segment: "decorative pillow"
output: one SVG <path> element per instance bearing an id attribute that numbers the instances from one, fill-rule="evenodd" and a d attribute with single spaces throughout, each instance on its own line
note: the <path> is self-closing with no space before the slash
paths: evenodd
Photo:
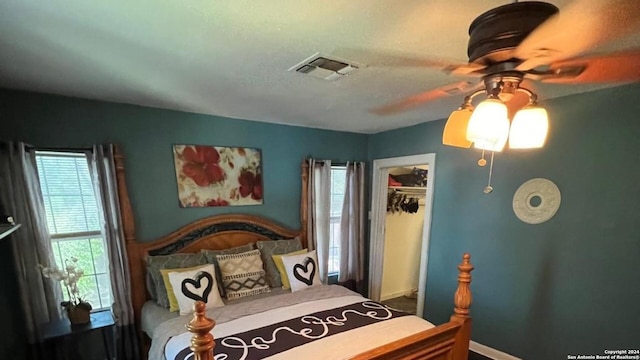
<path id="1" fill-rule="evenodd" d="M 159 269 L 171 269 L 186 268 L 200 265 L 204 265 L 207 263 L 206 258 L 202 253 L 190 253 L 188 254 L 178 254 L 155 256 L 148 256 L 146 260 L 147 262 L 147 273 L 150 275 L 154 285 L 157 297 L 156 301 L 161 307 L 169 308 L 169 301 L 166 287 Z"/>
<path id="2" fill-rule="evenodd" d="M 199 269 L 203 267 L 202 264 L 194 267 L 173 269 L 160 269 L 160 270 L 167 293 L 169 304 L 169 308 L 170 312 L 174 312 L 179 310 L 179 305 L 176 296 L 175 296 L 173 287 L 169 279 L 169 273 L 174 272 L 182 272 L 191 271 Z M 215 272 L 215 266 L 214 268 L 214 274 Z M 216 279 L 217 282 L 217 276 Z"/>
<path id="3" fill-rule="evenodd" d="M 217 259 L 220 269 L 223 283 L 227 299 L 233 299 L 247 296 L 256 295 L 261 293 L 270 292 L 270 287 L 266 284 L 265 273 L 260 255 L 260 250 L 254 250 L 238 254 L 217 255 Z"/>
<path id="4" fill-rule="evenodd" d="M 215 271 L 212 263 L 189 271 L 173 272 L 168 273 L 169 280 L 173 288 L 173 292 L 179 305 L 180 315 L 186 315 L 192 312 L 193 303 L 199 300 L 206 303 L 206 309 L 224 306 L 224 304 L 217 289 L 215 282 Z"/>
<path id="5" fill-rule="evenodd" d="M 146 288 L 149 295 L 151 299 L 155 302 L 157 302 L 157 293 L 153 279 L 149 271 L 150 270 L 147 270 L 145 278 Z"/>
<path id="6" fill-rule="evenodd" d="M 319 277 L 316 252 L 315 250 L 304 254 L 294 255 L 286 255 L 282 257 L 283 262 L 285 267 L 292 291 L 293 292 L 305 289 L 314 286 L 322 285 Z"/>
<path id="7" fill-rule="evenodd" d="M 205 256 L 208 263 L 214 264 L 215 269 L 216 273 L 216 282 L 220 293 L 224 298 L 225 294 L 224 288 L 222 283 L 221 272 L 216 257 L 217 255 L 236 254 L 245 252 L 250 251 L 255 249 L 254 243 L 248 244 L 232 248 L 220 250 L 210 250 L 206 249 L 201 251 Z"/>
<path id="8" fill-rule="evenodd" d="M 282 258 L 284 255 L 272 255 L 272 258 L 277 269 L 280 275 L 281 280 L 283 289 L 290 289 L 290 285 L 284 264 L 283 263 Z M 292 255 L 307 254 L 307 249 L 301 249 L 303 250 L 295 251 L 285 255 Z"/>
<path id="9" fill-rule="evenodd" d="M 301 250 L 302 246 L 299 238 L 289 239 L 291 240 L 258 241 L 256 244 L 257 248 L 261 251 L 262 260 L 264 264 L 268 282 L 271 287 L 281 287 L 282 283 L 280 275 L 271 256 L 274 255 L 280 255 L 290 253 L 294 251 Z"/>

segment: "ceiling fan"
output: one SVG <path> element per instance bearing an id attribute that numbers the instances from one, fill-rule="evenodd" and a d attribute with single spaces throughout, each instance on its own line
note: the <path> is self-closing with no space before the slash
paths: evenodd
<path id="1" fill-rule="evenodd" d="M 481 77 L 481 81 L 475 86 L 468 82 L 460 82 L 424 92 L 372 110 L 381 115 L 397 113 L 446 96 L 467 93 L 461 106 L 451 114 L 445 125 L 442 144 L 464 148 L 475 147 L 482 150 L 482 157 L 478 162 L 478 166 L 485 166 L 484 151 L 491 151 L 491 165 L 489 169 L 489 181 L 483 192 L 488 194 L 494 190 L 491 184 L 494 152 L 503 150 L 508 138 L 510 148 L 529 149 L 542 147 L 547 139 L 548 117 L 545 109 L 537 105 L 537 97 L 531 81 L 575 84 L 584 83 L 640 82 L 640 48 L 598 56 L 575 57 L 595 47 L 615 40 L 640 30 L 640 0 L 575 0 L 560 11 L 555 5 L 537 1 L 516 2 L 492 9 L 480 15 L 470 24 L 468 50 L 469 63 L 465 64 L 449 64 L 428 59 L 415 59 L 387 56 L 399 64 L 438 67 L 450 74 L 460 76 Z M 487 97 L 474 108 L 472 99 L 482 94 Z"/>
<path id="2" fill-rule="evenodd" d="M 507 103 L 510 117 L 514 115 L 515 111 L 530 102 L 533 91 L 532 81 L 569 84 L 629 82 L 640 81 L 640 48 L 591 57 L 575 57 L 595 47 L 615 40 L 640 30 L 640 0 L 576 0 L 559 10 L 556 6 L 545 2 L 532 1 L 516 2 L 494 8 L 478 16 L 469 26 L 468 64 L 454 64 L 426 59 L 418 59 L 389 55 L 386 59 L 393 58 L 390 64 L 435 67 L 455 76 L 481 77 L 482 81 L 474 86 L 471 82 L 464 81 L 430 90 L 372 110 L 376 114 L 382 115 L 395 114 L 443 97 L 471 92 L 471 98 L 479 93 L 485 93 Z"/>

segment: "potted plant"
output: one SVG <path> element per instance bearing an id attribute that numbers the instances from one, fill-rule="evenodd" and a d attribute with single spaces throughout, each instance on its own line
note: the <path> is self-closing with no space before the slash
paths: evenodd
<path id="1" fill-rule="evenodd" d="M 79 295 L 79 291 L 77 286 L 77 282 L 84 274 L 83 270 L 76 268 L 77 258 L 64 259 L 65 269 L 61 270 L 54 266 L 50 267 L 38 266 L 42 274 L 46 278 L 50 278 L 56 281 L 61 281 L 65 288 L 69 299 L 68 301 L 64 301 L 60 304 L 66 311 L 71 324 L 76 325 L 90 322 L 90 312 L 92 308 L 91 304 L 82 299 Z"/>

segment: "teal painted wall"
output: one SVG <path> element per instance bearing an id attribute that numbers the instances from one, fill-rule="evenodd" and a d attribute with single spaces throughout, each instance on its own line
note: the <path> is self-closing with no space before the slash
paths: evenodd
<path id="1" fill-rule="evenodd" d="M 0 140 L 19 140 L 43 147 L 83 147 L 98 143 L 117 143 L 122 145 L 125 156 L 128 187 L 136 220 L 138 240 L 144 241 L 153 240 L 195 220 L 216 214 L 234 212 L 265 216 L 292 228 L 299 228 L 300 164 L 305 156 L 331 159 L 336 161 L 367 160 L 367 135 L 271 124 L 212 116 L 47 95 L 0 90 Z M 214 208 L 179 208 L 172 150 L 172 144 L 193 144 L 254 147 L 262 149 L 263 165 L 264 205 Z"/>
<path id="2" fill-rule="evenodd" d="M 637 265 L 640 252 L 640 117 L 640 84 L 557 99 L 545 103 L 551 118 L 549 139 L 545 148 L 533 151 L 506 151 L 496 156 L 492 194 L 486 196 L 482 191 L 487 181 L 488 169 L 475 165 L 479 152 L 441 146 L 441 137 L 444 121 L 432 122 L 371 136 L 369 140 L 369 159 L 436 152 L 435 187 L 425 313 L 426 318 L 436 323 L 446 321 L 452 312 L 452 295 L 456 287 L 455 268 L 463 252 L 470 252 L 476 268 L 473 283 L 473 340 L 526 359 L 559 359 L 571 354 L 601 354 L 606 349 L 632 349 L 638 347 L 640 330 L 640 272 Z M 562 193 L 562 204 L 555 217 L 541 225 L 529 225 L 518 220 L 512 210 L 512 195 L 522 183 L 534 177 L 550 178 L 558 185 Z"/>

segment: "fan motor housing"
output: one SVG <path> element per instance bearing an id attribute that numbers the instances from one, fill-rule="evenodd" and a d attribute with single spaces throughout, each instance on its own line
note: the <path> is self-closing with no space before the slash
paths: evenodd
<path id="1" fill-rule="evenodd" d="M 490 65 L 513 59 L 513 50 L 537 27 L 550 17 L 559 11 L 556 6 L 545 2 L 529 1 L 504 5 L 490 10 L 477 17 L 471 24 L 469 28 L 470 37 L 468 47 L 469 62 L 478 63 L 484 65 Z"/>

